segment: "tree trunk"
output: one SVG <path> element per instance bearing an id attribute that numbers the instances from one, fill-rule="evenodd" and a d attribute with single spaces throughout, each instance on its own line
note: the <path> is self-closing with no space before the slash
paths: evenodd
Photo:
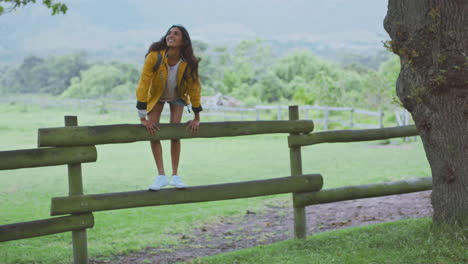
<path id="1" fill-rule="evenodd" d="M 435 224 L 446 223 L 461 223 L 468 227 L 468 38 L 468 0 L 389 0 L 388 12 L 383 25 L 391 38 L 387 45 L 392 51 L 400 56 L 401 64 L 401 70 L 397 83 L 397 94 L 404 106 L 412 115 L 420 134 L 431 169 L 433 180 L 432 205 L 434 210 L 433 220 Z"/>

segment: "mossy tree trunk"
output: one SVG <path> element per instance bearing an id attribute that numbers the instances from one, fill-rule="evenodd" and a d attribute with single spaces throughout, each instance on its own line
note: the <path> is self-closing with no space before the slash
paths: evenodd
<path id="1" fill-rule="evenodd" d="M 467 227 L 468 211 L 468 0 L 389 0 L 388 11 L 384 25 L 391 38 L 388 43 L 393 52 L 399 55 L 401 60 L 401 70 L 397 83 L 397 94 L 406 109 L 411 113 L 420 134 L 431 169 L 433 178 L 432 204 L 434 209 L 433 219 L 435 223 L 452 223 L 459 222 Z"/>

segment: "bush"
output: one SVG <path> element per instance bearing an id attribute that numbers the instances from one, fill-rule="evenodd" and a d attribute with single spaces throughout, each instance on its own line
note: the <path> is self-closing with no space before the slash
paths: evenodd
<path id="1" fill-rule="evenodd" d="M 76 77 L 72 79 L 70 87 L 63 93 L 63 97 L 80 98 L 86 98 L 107 97 L 119 99 L 131 97 L 136 87 L 135 75 L 138 76 L 135 68 L 134 70 L 128 65 L 117 64 L 94 64 L 92 67 L 85 71 L 81 72 L 80 77 Z M 132 72 L 133 71 L 133 74 L 128 74 Z"/>
<path id="2" fill-rule="evenodd" d="M 46 59 L 34 56 L 26 57 L 18 67 L 0 69 L 1 76 L 0 85 L 2 91 L 14 93 L 44 93 L 56 95 L 60 94 L 69 87 L 72 78 L 78 76 L 81 71 L 88 68 L 84 53 L 79 53 L 64 56 L 47 58 Z"/>

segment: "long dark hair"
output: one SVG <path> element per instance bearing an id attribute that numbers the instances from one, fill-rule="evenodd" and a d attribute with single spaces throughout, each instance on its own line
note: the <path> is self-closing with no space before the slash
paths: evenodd
<path id="1" fill-rule="evenodd" d="M 180 25 L 174 25 L 169 28 L 164 36 L 157 42 L 152 43 L 147 52 L 145 58 L 150 52 L 155 51 L 159 51 L 164 50 L 168 48 L 166 41 L 166 38 L 172 28 L 177 27 L 182 33 L 182 38 L 183 44 L 181 48 L 181 54 L 183 58 L 187 63 L 190 70 L 191 76 L 194 80 L 198 80 L 198 65 L 200 58 L 195 57 L 192 46 L 192 43 L 188 32 L 184 26 Z"/>

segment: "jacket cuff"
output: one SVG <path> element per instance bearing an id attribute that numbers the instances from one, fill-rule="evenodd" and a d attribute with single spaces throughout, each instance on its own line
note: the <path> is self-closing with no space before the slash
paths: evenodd
<path id="1" fill-rule="evenodd" d="M 145 102 L 137 101 L 136 108 L 139 110 L 145 110 L 146 112 L 147 106 L 147 102 Z"/>
<path id="2" fill-rule="evenodd" d="M 203 109 L 201 106 L 197 107 L 193 107 L 192 105 L 192 109 L 194 113 L 198 113 L 204 110 Z"/>
<path id="3" fill-rule="evenodd" d="M 140 110 L 138 110 L 138 114 L 140 118 L 146 118 L 147 114 L 147 112 L 145 108 L 144 110 L 142 109 Z"/>

